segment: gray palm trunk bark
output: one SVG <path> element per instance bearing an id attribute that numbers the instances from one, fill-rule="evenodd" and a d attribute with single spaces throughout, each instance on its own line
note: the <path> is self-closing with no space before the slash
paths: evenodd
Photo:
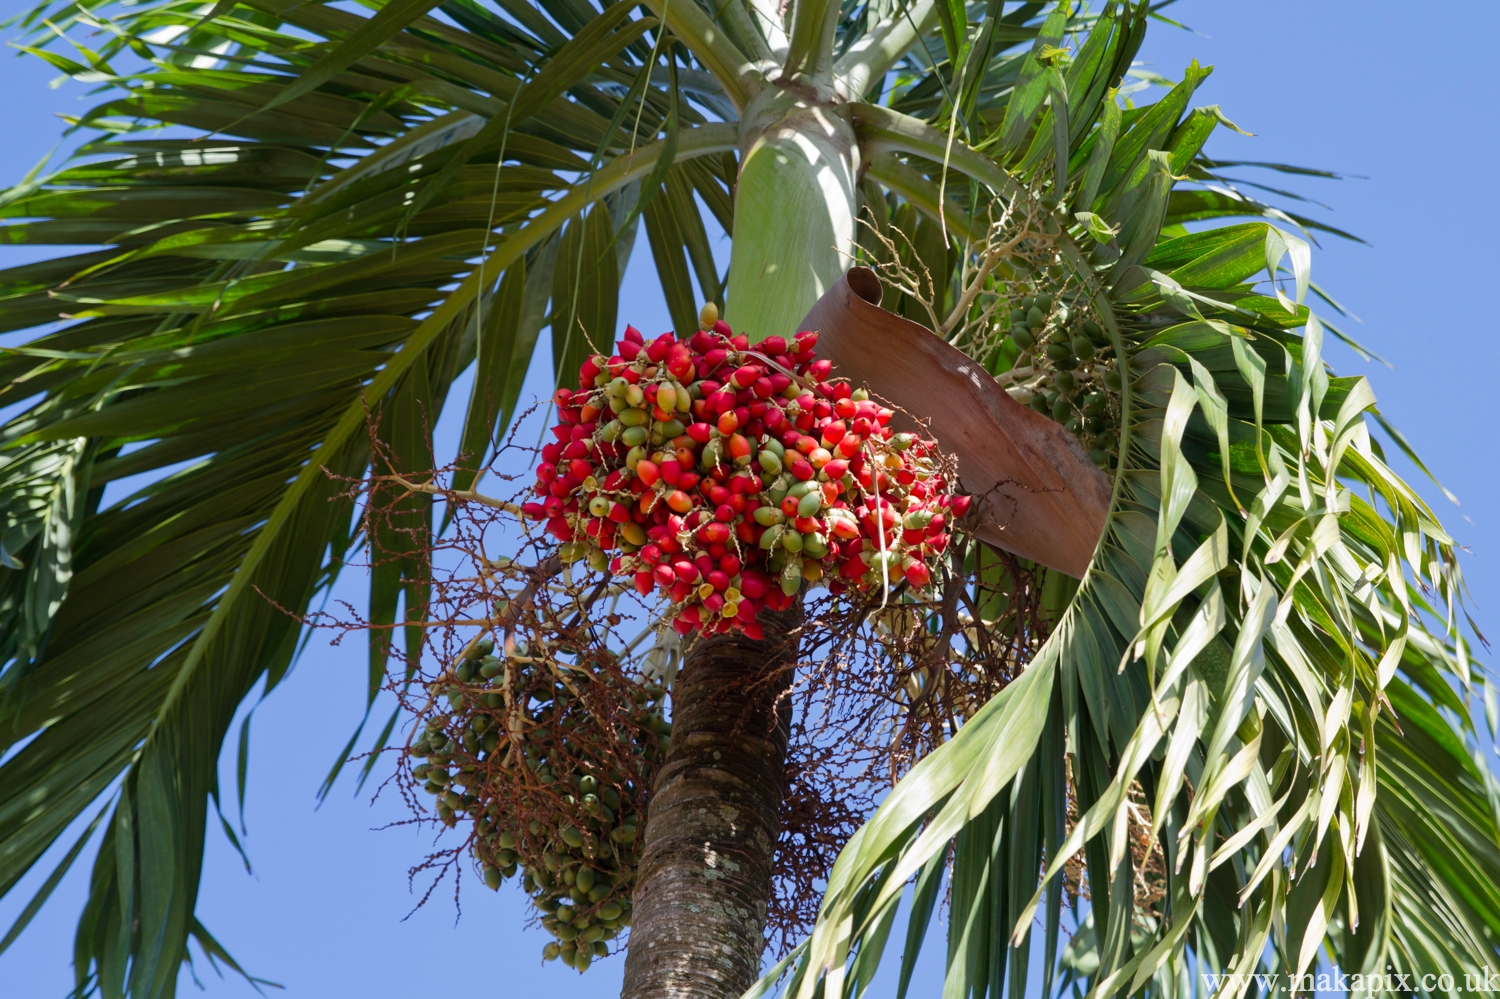
<path id="1" fill-rule="evenodd" d="M 767 638 L 757 643 L 737 633 L 700 640 L 690 650 L 674 685 L 672 743 L 652 795 L 636 891 L 622 999 L 736 999 L 759 978 L 785 770 L 790 718 L 786 699 L 795 666 L 796 628 L 801 622 L 800 604 L 791 612 L 761 615 Z"/>

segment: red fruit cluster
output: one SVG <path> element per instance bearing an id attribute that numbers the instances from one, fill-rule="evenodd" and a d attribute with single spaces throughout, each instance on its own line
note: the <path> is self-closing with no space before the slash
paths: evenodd
<path id="1" fill-rule="evenodd" d="M 930 584 L 934 562 L 946 548 L 951 521 L 965 513 L 970 497 L 955 495 L 936 464 L 935 444 L 887 427 L 893 414 L 842 380 L 832 379 L 830 361 L 815 359 L 816 332 L 770 337 L 753 347 L 721 321 L 682 340 L 669 332 L 649 342 L 629 326 L 613 357 L 593 356 L 580 367 L 578 388 L 556 393 L 559 419 L 537 469 L 534 500 L 523 507 L 562 543 L 562 557 L 631 578 L 642 596 L 658 592 L 671 602 L 674 627 L 681 633 L 737 630 L 760 638 L 759 610 L 788 608 L 805 583 L 865 592 L 904 580 L 918 590 Z"/>

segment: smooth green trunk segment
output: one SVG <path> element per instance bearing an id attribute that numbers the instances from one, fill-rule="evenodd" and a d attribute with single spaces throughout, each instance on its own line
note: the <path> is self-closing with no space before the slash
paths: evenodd
<path id="1" fill-rule="evenodd" d="M 743 158 L 738 182 L 726 318 L 736 330 L 756 342 L 770 335 L 793 335 L 801 318 L 850 265 L 855 235 L 855 191 L 859 157 L 851 125 L 837 109 L 799 106 L 756 138 Z"/>

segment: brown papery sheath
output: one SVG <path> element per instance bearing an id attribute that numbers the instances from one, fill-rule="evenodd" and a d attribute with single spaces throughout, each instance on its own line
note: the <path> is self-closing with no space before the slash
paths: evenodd
<path id="1" fill-rule="evenodd" d="M 831 360 L 835 373 L 899 409 L 892 425 L 909 432 L 921 429 L 904 414 L 917 418 L 943 451 L 957 457 L 961 490 L 974 496 L 978 511 L 975 532 L 981 540 L 1079 579 L 1087 569 L 1107 518 L 1111 484 L 1065 427 L 1015 401 L 981 365 L 926 328 L 879 307 L 882 287 L 873 271 L 858 266 L 850 270 L 813 305 L 800 329 L 818 331 L 817 356 Z"/>

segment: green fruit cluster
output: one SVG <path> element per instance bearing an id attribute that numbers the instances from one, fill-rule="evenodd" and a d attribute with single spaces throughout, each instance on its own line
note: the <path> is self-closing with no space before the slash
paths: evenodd
<path id="1" fill-rule="evenodd" d="M 436 801 L 437 818 L 447 827 L 472 822 L 470 849 L 491 889 L 521 873 L 523 888 L 538 911 L 541 925 L 556 938 L 542 953 L 581 971 L 609 952 L 609 943 L 629 924 L 649 780 L 670 742 L 670 724 L 664 716 L 665 691 L 659 684 L 620 677 L 606 670 L 568 671 L 567 682 L 514 675 L 524 666 L 514 661 L 509 675 L 488 638 L 474 645 L 453 670 L 428 687 L 435 700 L 446 699 L 449 710 L 429 718 L 411 753 L 422 758 L 411 774 Z"/>
<path id="2" fill-rule="evenodd" d="M 1066 427 L 1081 443 L 1096 464 L 1105 468 L 1113 466 L 1118 439 L 1118 397 L 1121 387 L 1117 362 L 1106 330 L 1093 319 L 1082 317 L 1080 308 L 1072 308 L 1049 295 L 1040 294 L 1021 297 L 1009 316 L 1009 336 L 1020 353 L 1031 353 L 1033 370 L 1050 372 L 1050 382 L 1033 393 L 1029 406 Z"/>

